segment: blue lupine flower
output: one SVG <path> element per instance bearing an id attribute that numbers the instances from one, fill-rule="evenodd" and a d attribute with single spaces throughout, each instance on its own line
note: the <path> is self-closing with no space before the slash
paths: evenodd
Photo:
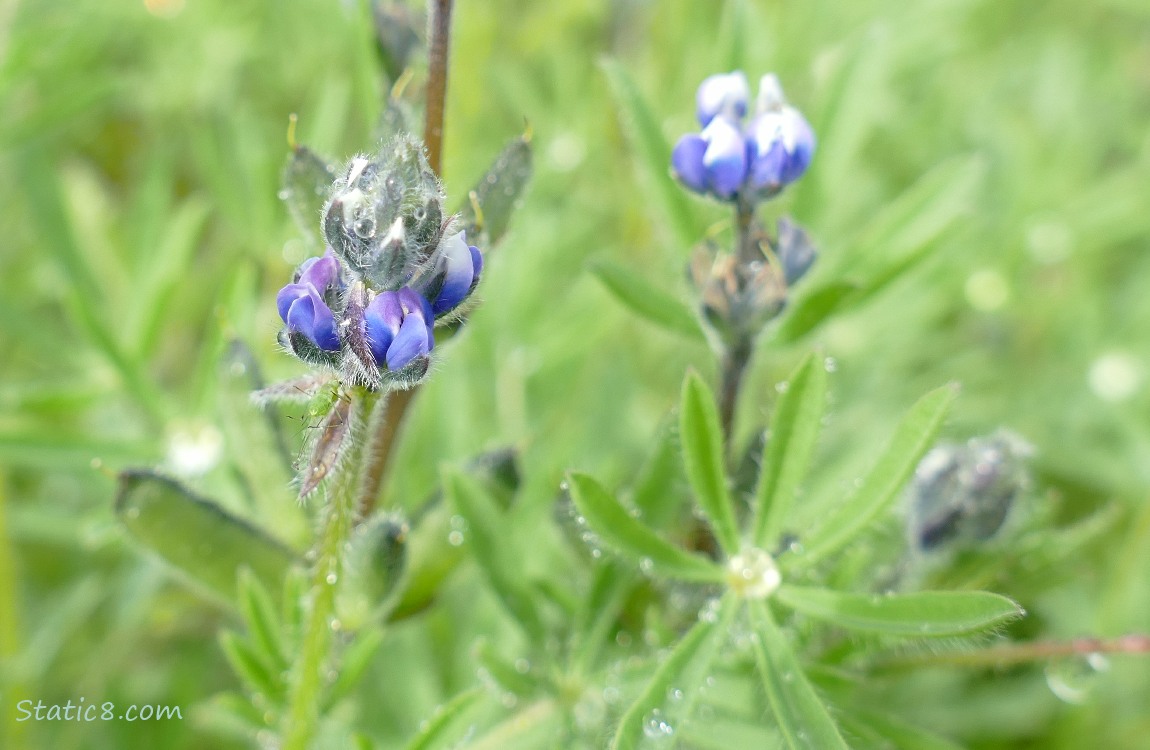
<path id="1" fill-rule="evenodd" d="M 434 319 L 430 304 L 424 297 L 409 287 L 404 287 L 397 291 L 385 291 L 378 294 L 368 305 L 364 313 L 364 328 L 373 357 L 377 365 L 386 367 L 390 370 L 400 370 L 417 358 L 428 355 L 434 347 L 433 326 Z"/>
<path id="2" fill-rule="evenodd" d="M 413 287 L 431 300 L 431 309 L 434 316 L 438 317 L 458 307 L 471 293 L 477 284 L 483 265 L 483 257 L 477 247 L 468 245 L 464 232 L 460 232 L 443 240 L 439 247 L 439 257 L 432 272 L 413 283 Z"/>
<path id="3" fill-rule="evenodd" d="M 332 311 L 324 299 L 327 290 L 339 283 L 340 267 L 339 262 L 329 250 L 324 256 L 309 259 L 302 264 L 296 281 L 283 287 L 277 295 L 277 308 L 289 331 L 298 331 L 321 350 L 332 352 L 339 350 L 340 344 Z"/>
<path id="4" fill-rule="evenodd" d="M 704 80 L 697 91 L 697 116 L 704 129 L 701 134 L 688 134 L 679 140 L 672 153 L 672 168 L 677 178 L 692 191 L 710 195 L 724 201 L 759 200 L 772 196 L 802 175 L 809 165 L 815 148 L 815 137 L 809 125 L 798 110 L 787 105 L 777 78 L 772 73 L 762 77 L 753 117 L 745 126 L 743 120 L 747 113 L 748 87 L 741 70 L 730 73 L 713 75 Z"/>
<path id="5" fill-rule="evenodd" d="M 673 149 L 672 164 L 675 173 L 682 183 L 696 192 L 709 193 L 722 200 L 733 199 L 746 180 L 748 150 L 746 142 L 736 126 L 724 116 L 716 116 L 704 129 L 700 135 L 690 134 L 682 137 Z"/>
<path id="6" fill-rule="evenodd" d="M 714 74 L 705 79 L 696 91 L 697 117 L 701 127 L 705 127 L 717 116 L 721 114 L 736 123 L 746 114 L 750 95 L 748 82 L 742 70 L 725 74 Z"/>

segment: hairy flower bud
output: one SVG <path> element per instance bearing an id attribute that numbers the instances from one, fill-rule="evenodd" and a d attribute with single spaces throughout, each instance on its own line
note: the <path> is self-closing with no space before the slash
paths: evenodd
<path id="1" fill-rule="evenodd" d="M 333 185 L 331 197 L 323 211 L 323 227 L 326 240 L 355 277 L 364 279 L 374 289 L 395 290 L 404 285 L 419 266 L 433 254 L 442 236 L 444 212 L 442 187 L 428 164 L 422 146 L 409 135 L 400 135 L 384 144 L 376 155 L 354 157 Z"/>

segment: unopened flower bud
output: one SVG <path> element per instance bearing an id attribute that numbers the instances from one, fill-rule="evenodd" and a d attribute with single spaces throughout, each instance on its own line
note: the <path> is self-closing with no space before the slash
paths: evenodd
<path id="1" fill-rule="evenodd" d="M 741 70 L 724 74 L 715 74 L 706 78 L 698 88 L 696 97 L 697 117 L 701 127 L 706 127 L 716 116 L 723 115 L 736 122 L 746 114 L 750 93 L 747 78 Z"/>
<path id="2" fill-rule="evenodd" d="M 683 184 L 695 192 L 708 193 L 721 200 L 733 200 L 747 177 L 747 145 L 738 128 L 724 117 L 715 117 L 699 135 L 690 134 L 682 137 L 673 149 L 672 164 L 675 174 Z"/>

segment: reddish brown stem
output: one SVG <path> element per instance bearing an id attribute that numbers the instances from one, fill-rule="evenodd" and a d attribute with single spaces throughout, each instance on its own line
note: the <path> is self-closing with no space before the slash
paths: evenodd
<path id="1" fill-rule="evenodd" d="M 442 160 L 445 106 L 448 76 L 450 29 L 453 0 L 428 0 L 429 20 L 428 43 L 429 65 L 426 92 L 426 106 L 424 140 L 429 166 L 442 177 Z M 376 408 L 385 410 L 372 422 L 375 428 L 371 437 L 359 503 L 359 517 L 364 517 L 371 513 L 377 502 L 406 413 L 419 390 L 418 386 L 408 390 L 392 392 Z"/>
<path id="2" fill-rule="evenodd" d="M 895 671 L 914 668 L 947 666 L 980 668 L 1013 666 L 1017 664 L 1070 656 L 1086 656 L 1097 653 L 1150 654 L 1150 635 L 1140 634 L 1131 634 L 1109 639 L 1086 637 L 1063 641 L 1039 641 L 1005 644 L 972 651 L 916 654 L 883 661 L 875 667 L 881 671 Z"/>

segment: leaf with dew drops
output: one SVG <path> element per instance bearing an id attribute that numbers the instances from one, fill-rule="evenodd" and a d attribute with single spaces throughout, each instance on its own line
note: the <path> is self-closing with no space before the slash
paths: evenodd
<path id="1" fill-rule="evenodd" d="M 466 200 L 460 211 L 463 230 L 467 232 L 468 242 L 486 249 L 494 247 L 505 234 L 511 218 L 533 174 L 533 153 L 530 130 L 512 140 L 504 147 L 490 167 L 469 192 Z"/>

